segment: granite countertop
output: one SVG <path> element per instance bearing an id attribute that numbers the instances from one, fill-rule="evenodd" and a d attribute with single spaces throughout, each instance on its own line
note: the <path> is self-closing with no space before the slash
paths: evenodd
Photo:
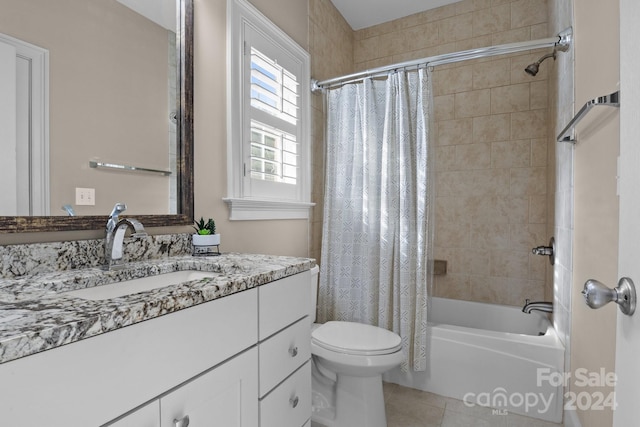
<path id="1" fill-rule="evenodd" d="M 170 257 L 162 259 L 128 263 L 125 269 L 110 271 L 92 268 L 35 274 L 13 279 L 0 279 L 0 363 L 6 362 L 111 331 L 242 291 L 310 269 L 315 263 L 313 259 L 262 255 L 236 254 L 224 254 L 216 257 L 195 257 L 188 255 Z M 181 270 L 197 270 L 220 273 L 214 277 L 201 279 L 122 297 L 94 301 L 66 295 L 67 291 Z"/>

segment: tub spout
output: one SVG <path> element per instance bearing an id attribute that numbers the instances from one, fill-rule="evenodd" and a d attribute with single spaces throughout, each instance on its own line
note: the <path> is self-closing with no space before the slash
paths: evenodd
<path id="1" fill-rule="evenodd" d="M 533 311 L 539 311 L 543 312 L 552 313 L 553 311 L 553 302 L 546 302 L 542 301 L 532 302 L 528 299 L 526 299 L 522 311 L 525 313 L 530 313 Z"/>

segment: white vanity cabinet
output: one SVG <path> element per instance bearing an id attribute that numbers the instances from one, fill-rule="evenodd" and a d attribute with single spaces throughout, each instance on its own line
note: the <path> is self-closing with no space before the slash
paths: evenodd
<path id="1" fill-rule="evenodd" d="M 258 419 L 258 405 L 256 400 L 257 382 L 257 349 L 252 348 L 215 368 L 198 376 L 185 384 L 103 427 L 192 427 L 209 426 L 232 427 L 255 427 Z"/>
<path id="2" fill-rule="evenodd" d="M 305 272 L 300 274 L 282 279 L 262 286 L 258 289 L 259 303 L 259 367 L 260 427 L 302 427 L 311 417 L 311 377 L 310 324 L 309 315 L 311 301 L 310 272 Z"/>
<path id="3" fill-rule="evenodd" d="M 154 401 L 122 417 L 116 421 L 107 425 L 110 427 L 158 427 L 160 422 L 159 416 L 160 414 L 160 404 L 159 400 L 154 400 Z"/>
<path id="4" fill-rule="evenodd" d="M 211 426 L 230 427 L 255 427 L 258 416 L 258 406 L 256 402 L 257 378 L 257 349 L 253 348 L 219 367 L 195 379 L 173 391 L 160 399 L 160 427 L 207 427 Z"/>
<path id="5" fill-rule="evenodd" d="M 186 418 L 190 427 L 305 427 L 311 414 L 310 327 L 308 315 L 310 300 L 310 273 L 306 271 L 276 281 L 192 307 L 9 362 L 0 364 L 0 424 L 15 427 L 53 426 L 80 427 L 187 427 Z"/>
<path id="6" fill-rule="evenodd" d="M 6 363 L 0 364 L 0 424 L 15 427 L 56 426 L 75 427 L 96 427 L 110 422 L 140 406 L 176 392 L 180 386 L 195 384 L 200 375 L 208 373 L 229 379 L 229 387 L 242 380 L 252 398 L 242 409 L 247 411 L 247 421 L 242 426 L 253 427 L 258 425 L 257 378 L 257 289 L 254 288 L 146 321 Z M 240 369 L 233 362 L 247 352 L 247 348 L 253 350 L 253 361 Z M 244 369 L 254 377 L 246 385 Z M 208 426 L 223 426 L 212 421 Z"/>

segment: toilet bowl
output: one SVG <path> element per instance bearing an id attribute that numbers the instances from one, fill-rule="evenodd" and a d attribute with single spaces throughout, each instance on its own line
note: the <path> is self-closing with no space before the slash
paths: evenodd
<path id="1" fill-rule="evenodd" d="M 312 421 L 328 427 L 387 427 L 382 384 L 382 374 L 400 364 L 403 358 L 401 339 L 397 334 L 379 327 L 353 322 L 331 321 L 324 324 L 313 324 L 311 350 L 313 360 L 312 395 L 313 404 Z M 311 319 L 315 320 L 317 292 L 318 267 L 312 269 L 312 303 Z"/>

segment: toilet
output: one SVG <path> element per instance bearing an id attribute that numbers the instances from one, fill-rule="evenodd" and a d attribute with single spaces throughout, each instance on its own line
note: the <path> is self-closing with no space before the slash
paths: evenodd
<path id="1" fill-rule="evenodd" d="M 312 304 L 310 314 L 312 322 L 311 345 L 312 361 L 312 426 L 341 427 L 387 427 L 382 382 L 382 374 L 400 364 L 404 358 L 401 347 L 401 339 L 397 334 L 378 327 L 354 322 L 332 321 L 322 324 L 315 324 L 319 267 L 314 267 L 311 271 Z"/>

